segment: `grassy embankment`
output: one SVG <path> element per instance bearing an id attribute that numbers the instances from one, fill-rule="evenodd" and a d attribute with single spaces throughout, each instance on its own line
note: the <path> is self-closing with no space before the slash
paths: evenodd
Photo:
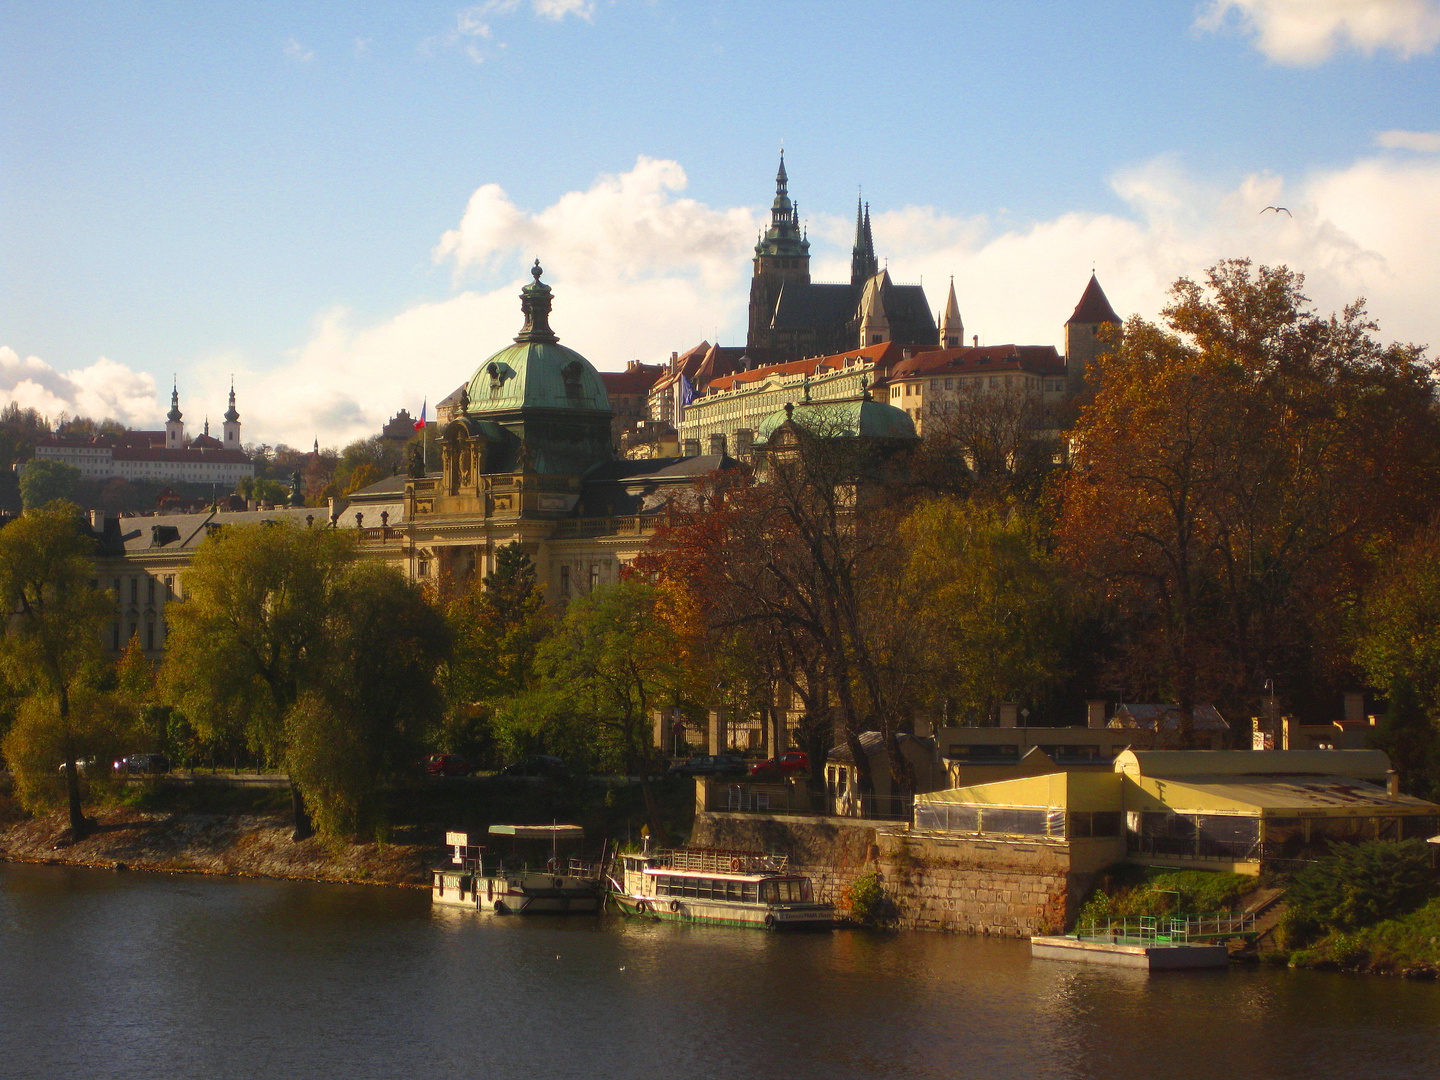
<path id="1" fill-rule="evenodd" d="M 97 821 L 95 833 L 78 843 L 69 844 L 63 813 L 30 815 L 17 806 L 7 781 L 0 781 L 0 858 L 154 870 L 416 885 L 428 882 L 428 868 L 439 860 L 445 831 L 460 830 L 483 835 L 491 823 L 575 823 L 586 827 L 587 849 L 595 855 L 607 838 L 613 843 L 637 839 L 645 817 L 642 795 L 637 785 L 608 785 L 592 781 L 536 782 L 495 777 L 413 778 L 401 780 L 384 790 L 380 825 L 372 835 L 344 843 L 314 839 L 295 844 L 290 838 L 289 797 L 287 788 L 210 782 L 184 783 L 174 778 L 138 779 L 123 783 L 97 784 L 87 813 Z M 688 836 L 693 809 L 692 783 L 672 780 L 656 784 L 656 798 L 674 839 Z"/>
<path id="2" fill-rule="evenodd" d="M 1249 895 L 1262 886 L 1261 878 L 1230 873 L 1152 868 L 1122 864 L 1104 873 L 1077 917 L 1077 923 L 1096 922 L 1128 916 L 1149 916 L 1164 917 L 1182 913 L 1193 914 L 1240 910 Z"/>

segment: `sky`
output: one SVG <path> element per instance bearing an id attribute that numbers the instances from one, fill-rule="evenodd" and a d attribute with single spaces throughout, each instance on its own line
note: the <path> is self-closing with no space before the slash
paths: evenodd
<path id="1" fill-rule="evenodd" d="M 815 280 L 847 280 L 856 195 L 871 202 L 876 249 L 897 282 L 922 282 L 937 310 L 953 277 L 966 330 L 986 343 L 1055 344 L 1093 268 L 1119 313 L 1158 317 L 1171 282 L 1231 256 L 1302 271 L 1322 312 L 1364 297 L 1384 339 L 1440 344 L 1440 0 L 917 1 L 489 0 L 471 6 L 432 2 L 0 2 L 0 402 L 159 427 L 175 380 L 192 434 L 221 415 L 232 376 L 247 442 L 342 445 L 451 392 L 520 328 L 517 292 L 537 257 L 555 294 L 553 328 L 603 371 L 662 360 L 703 340 L 743 345 L 751 249 L 772 197 L 779 148 L 811 239 Z"/>

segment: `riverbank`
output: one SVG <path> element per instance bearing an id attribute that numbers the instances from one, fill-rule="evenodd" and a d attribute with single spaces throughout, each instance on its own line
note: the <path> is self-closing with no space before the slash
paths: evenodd
<path id="1" fill-rule="evenodd" d="M 89 810 L 97 828 L 80 842 L 70 841 L 67 816 L 62 812 L 29 816 L 10 805 L 0 811 L 0 860 L 6 861 L 178 873 L 194 873 L 414 887 L 428 884 L 428 865 L 436 856 L 434 845 L 411 843 L 328 844 L 316 838 L 295 843 L 289 818 L 284 812 L 176 812 L 117 807 Z"/>

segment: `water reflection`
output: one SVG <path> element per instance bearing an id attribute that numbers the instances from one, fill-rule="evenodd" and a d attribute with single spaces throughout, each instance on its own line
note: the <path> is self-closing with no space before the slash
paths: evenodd
<path id="1" fill-rule="evenodd" d="M 422 1071 L 446 1076 L 625 1077 L 886 1077 L 1089 1078 L 1383 1076 L 1393 1078 L 1440 1075 L 1440 987 L 1254 968 L 1158 976 L 1030 961 L 1025 943 L 917 934 L 788 935 L 610 919 L 498 917 L 430 906 L 424 892 L 277 882 L 122 874 L 43 867 L 3 867 L 0 884 L 0 1074 L 29 1076 L 186 1077 L 400 1077 Z"/>

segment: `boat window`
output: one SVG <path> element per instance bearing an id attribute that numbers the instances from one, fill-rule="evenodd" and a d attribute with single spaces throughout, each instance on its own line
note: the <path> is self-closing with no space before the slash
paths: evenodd
<path id="1" fill-rule="evenodd" d="M 777 891 L 777 882 L 772 881 L 760 882 L 760 900 L 764 903 L 773 903 L 778 902 Z"/>
<path id="2" fill-rule="evenodd" d="M 740 901 L 742 898 L 742 883 L 737 881 L 731 880 L 726 883 L 726 899 L 732 901 Z"/>
<path id="3" fill-rule="evenodd" d="M 757 903 L 757 883 L 750 882 L 743 883 L 742 902 Z"/>

